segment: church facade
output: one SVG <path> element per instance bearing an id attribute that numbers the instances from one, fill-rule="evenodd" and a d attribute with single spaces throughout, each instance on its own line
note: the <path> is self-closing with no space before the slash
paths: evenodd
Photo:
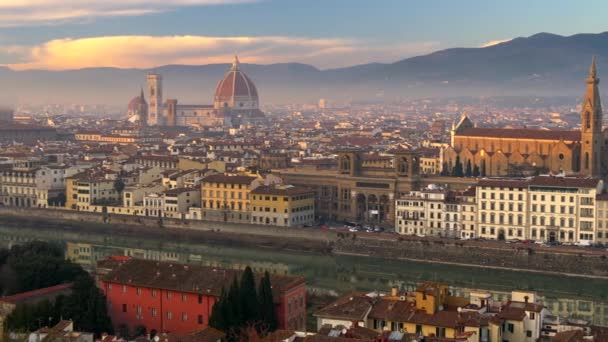
<path id="1" fill-rule="evenodd" d="M 147 83 L 148 103 L 144 98 L 143 91 L 140 96 L 133 99 L 129 105 L 128 118 L 133 122 L 139 120 L 142 126 L 187 126 L 202 129 L 222 129 L 257 123 L 265 119 L 265 115 L 259 108 L 259 98 L 257 88 L 253 82 L 240 68 L 239 58 L 235 56 L 232 66 L 219 82 L 216 88 L 213 104 L 180 104 L 177 99 L 163 99 L 163 75 L 152 73 L 148 74 L 146 79 Z M 141 106 L 147 106 L 145 111 Z"/>
<path id="2" fill-rule="evenodd" d="M 602 130 L 602 110 L 598 87 L 599 81 L 594 60 L 591 66 L 589 76 L 586 81 L 587 87 L 581 113 L 581 126 L 579 130 L 512 129 L 502 128 L 479 128 L 465 115 L 451 128 L 451 141 L 449 146 L 443 150 L 443 167 L 449 173 L 459 162 L 463 168 L 471 167 L 479 171 L 479 176 L 526 176 L 538 173 L 561 173 L 593 177 L 603 177 L 606 172 L 606 159 L 603 152 L 606 148 L 605 134 Z"/>

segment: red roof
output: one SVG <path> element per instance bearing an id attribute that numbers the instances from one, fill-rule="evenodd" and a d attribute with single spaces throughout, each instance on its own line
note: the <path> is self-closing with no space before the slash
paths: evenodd
<path id="1" fill-rule="evenodd" d="M 230 101 L 235 97 L 249 97 L 254 98 L 257 102 L 258 95 L 257 90 L 253 82 L 239 69 L 237 65 L 232 68 L 218 84 L 215 94 L 215 100 L 221 102 Z"/>
<path id="2" fill-rule="evenodd" d="M 521 129 L 488 128 L 467 128 L 460 131 L 455 135 L 460 136 L 485 137 L 499 138 L 522 139 L 551 140 L 558 141 L 562 139 L 565 141 L 581 141 L 581 135 L 580 131 L 560 130 Z"/>
<path id="3" fill-rule="evenodd" d="M 6 297 L 0 298 L 1 302 L 11 303 L 15 304 L 30 299 L 51 294 L 55 292 L 60 292 L 69 289 L 73 286 L 73 283 L 65 283 L 67 284 L 62 284 L 45 288 L 30 291 L 21 293 Z"/>

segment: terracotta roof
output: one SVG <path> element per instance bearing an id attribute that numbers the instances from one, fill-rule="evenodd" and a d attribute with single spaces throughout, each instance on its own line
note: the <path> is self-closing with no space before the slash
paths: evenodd
<path id="1" fill-rule="evenodd" d="M 551 337 L 550 341 L 553 342 L 581 342 L 585 341 L 584 336 L 582 330 L 571 330 L 569 331 L 565 331 L 557 333 L 555 336 Z"/>
<path id="2" fill-rule="evenodd" d="M 305 187 L 297 186 L 277 187 L 279 186 L 259 186 L 250 193 L 254 194 L 271 195 L 287 196 L 291 196 L 301 194 L 307 194 L 314 193 L 314 190 Z"/>
<path id="3" fill-rule="evenodd" d="M 130 259 L 119 264 L 102 278 L 103 281 L 127 285 L 161 289 L 182 292 L 220 296 L 222 288 L 229 288 L 234 278 L 240 278 L 242 271 L 231 269 L 223 269 L 211 267 L 165 262 L 158 262 L 150 260 Z M 288 290 L 304 284 L 305 280 L 300 277 L 277 275 L 271 275 L 272 287 L 275 301 L 280 300 L 280 295 Z M 261 275 L 256 275 L 256 280 L 261 280 Z"/>
<path id="4" fill-rule="evenodd" d="M 466 128 L 456 133 L 456 136 L 486 137 L 497 138 L 520 139 L 551 140 L 558 141 L 562 139 L 565 141 L 581 141 L 581 135 L 580 131 L 570 130 L 552 130 L 530 129 L 516 129 L 494 128 Z"/>
<path id="5" fill-rule="evenodd" d="M 215 100 L 221 102 L 230 101 L 235 97 L 249 97 L 254 98 L 257 102 L 258 94 L 254 83 L 239 69 L 238 65 L 230 70 L 218 84 L 215 93 Z"/>
<path id="6" fill-rule="evenodd" d="M 257 178 L 252 176 L 233 175 L 219 174 L 213 174 L 215 175 L 210 175 L 202 179 L 202 182 L 218 183 L 237 184 L 244 184 L 248 185 L 252 183 Z"/>
<path id="7" fill-rule="evenodd" d="M 500 187 L 521 188 L 526 188 L 529 184 L 528 180 L 524 179 L 516 179 L 496 178 L 494 179 L 491 178 L 487 179 L 481 179 L 477 184 L 477 186 L 482 187 Z"/>
<path id="8" fill-rule="evenodd" d="M 530 186 L 557 187 L 590 188 L 594 188 L 598 186 L 599 179 L 576 177 L 566 177 L 544 176 L 538 176 L 533 178 L 530 182 Z"/>
<path id="9" fill-rule="evenodd" d="M 353 321 L 360 321 L 365 320 L 372 307 L 371 298 L 360 294 L 352 294 L 340 298 L 336 301 L 316 312 L 314 315 L 318 317 L 325 317 L 335 319 Z"/>
<path id="10" fill-rule="evenodd" d="M 65 283 L 67 284 L 62 284 L 21 293 L 1 298 L 0 299 L 1 302 L 4 302 L 16 304 L 24 301 L 48 295 L 55 293 L 60 293 L 65 291 L 69 289 L 73 286 L 73 283 Z"/>

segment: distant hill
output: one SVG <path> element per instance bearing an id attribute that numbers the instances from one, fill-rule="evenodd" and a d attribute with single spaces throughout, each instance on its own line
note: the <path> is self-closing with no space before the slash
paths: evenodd
<path id="1" fill-rule="evenodd" d="M 372 63 L 344 68 L 321 70 L 307 64 L 291 63 L 263 65 L 245 64 L 241 67 L 254 81 L 258 87 L 263 102 L 282 103 L 314 101 L 321 97 L 343 100 L 391 100 L 416 97 L 436 96 L 505 95 L 572 95 L 583 96 L 584 82 L 592 56 L 597 56 L 599 76 L 608 79 L 608 32 L 598 34 L 579 34 L 566 37 L 548 33 L 542 33 L 484 48 L 457 48 L 438 51 L 427 55 L 409 58 L 390 64 Z M 139 87 L 145 84 L 145 75 L 152 70 L 163 74 L 166 96 L 178 98 L 181 103 L 211 103 L 216 84 L 229 67 L 228 63 L 196 66 L 172 65 L 162 66 L 151 70 L 135 69 L 100 68 L 64 71 L 14 71 L 0 67 L 0 89 L 6 89 L 24 102 L 61 102 L 127 104 L 130 98 L 138 94 Z"/>

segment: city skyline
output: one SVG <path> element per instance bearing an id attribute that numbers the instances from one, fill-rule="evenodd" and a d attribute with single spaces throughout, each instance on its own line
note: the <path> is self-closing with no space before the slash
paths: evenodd
<path id="1" fill-rule="evenodd" d="M 437 0 L 423 2 L 386 0 L 381 2 L 336 0 L 332 1 L 232 0 L 176 0 L 168 4 L 158 1 L 75 1 L 39 0 L 35 1 L 10 1 L 0 6 L 0 64 L 16 70 L 39 69 L 59 70 L 92 67 L 152 67 L 169 64 L 203 64 L 224 63 L 237 51 L 245 63 L 265 64 L 287 62 L 307 63 L 322 68 L 342 67 L 372 62 L 394 62 L 401 59 L 453 47 L 479 47 L 541 32 L 570 35 L 582 32 L 598 33 L 606 30 L 599 16 L 589 15 L 587 9 L 591 5 L 598 14 L 608 5 L 594 0 L 585 7 L 568 1 L 551 2 L 543 1 L 531 4 L 520 1 L 488 5 L 482 1 L 459 3 Z"/>

